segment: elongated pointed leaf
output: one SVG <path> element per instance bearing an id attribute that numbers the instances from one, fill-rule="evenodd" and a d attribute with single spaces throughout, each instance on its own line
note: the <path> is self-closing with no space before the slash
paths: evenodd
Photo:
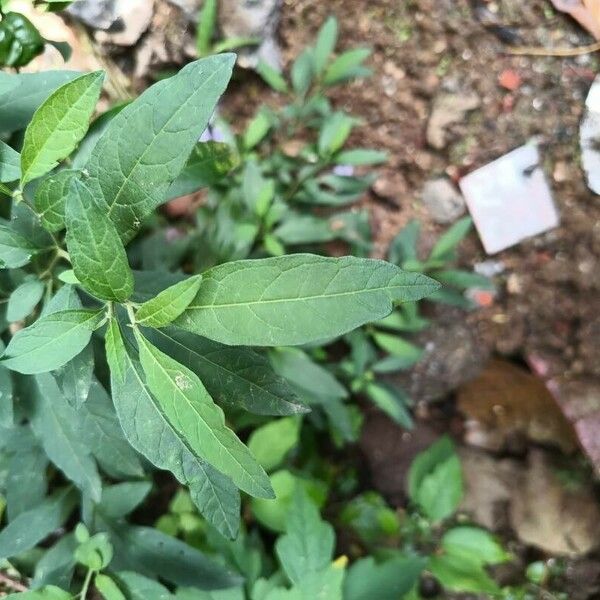
<path id="1" fill-rule="evenodd" d="M 189 487 L 193 501 L 208 521 L 227 537 L 235 537 L 239 527 L 240 496 L 238 491 L 231 481 L 201 459 L 190 449 L 185 440 L 166 418 L 145 382 L 141 366 L 132 353 L 125 345 L 116 320 L 111 320 L 106 336 L 107 356 L 111 372 L 111 388 L 114 405 L 125 436 L 133 447 L 158 468 L 169 470 L 183 484 Z"/>
<path id="2" fill-rule="evenodd" d="M 69 251 L 75 276 L 90 293 L 103 299 L 121 302 L 127 300 L 133 291 L 133 277 L 124 247 L 114 226 L 108 217 L 104 208 L 100 208 L 95 202 L 86 182 L 74 178 L 72 182 L 66 202 L 67 247 Z"/>
<path id="3" fill-rule="evenodd" d="M 88 343 L 94 329 L 99 323 L 103 316 L 102 312 L 90 310 L 68 310 L 48 315 L 39 319 L 33 325 L 17 332 L 10 342 L 2 358 L 2 364 L 6 367 L 24 374 L 37 374 L 57 369 L 81 352 Z"/>
<path id="4" fill-rule="evenodd" d="M 400 268 L 382 261 L 350 257 L 334 258 L 298 254 L 267 259 L 233 262 L 215 267 L 204 274 L 198 294 L 183 314 L 174 324 L 182 328 L 226 344 L 269 346 L 302 344 L 339 336 L 367 322 L 382 318 L 391 312 L 394 302 L 418 300 L 440 287 L 436 282 L 420 274 L 404 272 Z"/>
<path id="5" fill-rule="evenodd" d="M 26 130 L 21 157 L 21 185 L 23 186 L 28 182 L 49 172 L 62 160 L 67 158 L 84 136 L 89 126 L 89 122 L 100 94 L 104 77 L 104 72 L 94 72 L 80 77 L 63 85 L 49 96 L 37 110 Z"/>
<path id="6" fill-rule="evenodd" d="M 106 208 L 122 239 L 128 240 L 135 234 L 144 218 L 165 200 L 169 187 L 183 168 L 194 146 L 207 125 L 216 105 L 230 78 L 235 58 L 234 54 L 225 54 L 201 59 L 186 66 L 175 76 L 161 81 L 144 92 L 141 96 L 115 116 L 96 146 L 86 167 L 90 177 L 89 184 L 95 198 Z"/>
<path id="7" fill-rule="evenodd" d="M 296 394 L 284 379 L 276 374 L 271 367 L 267 358 L 248 348 L 227 346 L 173 327 L 164 329 L 144 331 L 144 335 L 162 351 L 189 368 L 200 378 L 211 396 L 217 401 L 261 415 L 283 416 L 308 412 L 308 408 L 300 402 Z"/>
<path id="8" fill-rule="evenodd" d="M 14 149 L 4 142 L 0 140 L 0 182 L 6 183 L 16 181 L 20 178 L 21 171 L 20 164 L 20 155 Z"/>
<path id="9" fill-rule="evenodd" d="M 33 547 L 62 525 L 75 505 L 75 496 L 72 489 L 60 491 L 35 508 L 22 513 L 0 532 L 0 561 L 15 556 Z"/>
<path id="10" fill-rule="evenodd" d="M 70 169 L 64 169 L 43 179 L 36 191 L 34 202 L 35 208 L 44 227 L 48 230 L 54 232 L 59 231 L 65 227 L 65 208 L 66 198 L 72 182 L 75 177 L 79 175 L 79 171 Z"/>
<path id="11" fill-rule="evenodd" d="M 199 379 L 194 373 L 153 346 L 140 334 L 136 332 L 136 337 L 140 350 L 140 358 L 149 388 L 159 403 L 167 418 L 185 439 L 188 445 L 201 457 L 230 478 L 239 488 L 256 497 L 274 497 L 268 476 L 256 461 L 247 448 L 226 425 L 223 412 L 213 401 Z"/>
<path id="12" fill-rule="evenodd" d="M 101 481 L 95 464 L 84 436 L 82 434 L 85 430 L 83 421 L 75 409 L 69 405 L 55 383 L 54 379 L 50 375 L 44 374 L 36 377 L 36 391 L 34 395 L 34 404 L 31 419 L 32 428 L 50 460 L 72 481 L 95 502 L 99 502 L 101 495 Z"/>
<path id="13" fill-rule="evenodd" d="M 146 302 L 140 306 L 136 314 L 136 321 L 145 326 L 152 327 L 164 327 L 180 316 L 190 303 L 198 292 L 201 280 L 201 276 L 195 276 L 184 280 L 164 290 L 154 298 Z"/>
<path id="14" fill-rule="evenodd" d="M 11 294 L 8 301 L 6 319 L 12 323 L 23 319 L 30 315 L 41 299 L 45 289 L 44 283 L 40 280 L 36 279 L 29 279 L 24 282 L 15 289 Z"/>

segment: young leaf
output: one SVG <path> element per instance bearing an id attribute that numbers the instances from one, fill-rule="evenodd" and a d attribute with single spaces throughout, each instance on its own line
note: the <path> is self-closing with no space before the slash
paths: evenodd
<path id="1" fill-rule="evenodd" d="M 471 562 L 466 560 L 462 557 L 445 554 L 446 555 L 432 556 L 428 565 L 428 569 L 446 589 L 458 592 L 469 592 L 477 594 L 483 594 L 489 597 L 498 597 L 500 589 L 496 583 L 478 562 Z"/>
<path id="2" fill-rule="evenodd" d="M 55 232 L 62 230 L 65 226 L 65 208 L 66 198 L 74 178 L 80 175 L 80 171 L 69 169 L 64 169 L 43 179 L 37 188 L 34 199 L 34 205 L 36 210 L 43 225 L 48 231 Z"/>
<path id="3" fill-rule="evenodd" d="M 271 471 L 281 463 L 289 452 L 298 444 L 300 421 L 296 418 L 289 418 L 289 417 L 270 422 L 254 430 L 251 435 L 248 441 L 248 447 L 250 451 L 261 465 L 267 472 Z"/>
<path id="4" fill-rule="evenodd" d="M 21 156 L 21 186 L 51 171 L 57 164 L 71 153 L 84 136 L 89 126 L 89 122 L 99 97 L 105 73 L 99 71 L 84 75 L 67 83 L 52 93 L 36 111 L 26 129 Z"/>
<path id="5" fill-rule="evenodd" d="M 442 539 L 442 547 L 447 553 L 470 562 L 474 562 L 480 565 L 496 565 L 511 559 L 510 554 L 506 552 L 492 534 L 478 527 L 466 526 L 459 526 L 451 529 L 445 533 Z"/>
<path id="6" fill-rule="evenodd" d="M 330 258 L 304 254 L 256 260 L 233 262 L 218 266 L 204 273 L 199 292 L 182 316 L 175 321 L 175 325 L 225 344 L 267 346 L 298 345 L 339 336 L 367 322 L 379 319 L 390 313 L 394 302 L 416 300 L 429 294 L 439 287 L 436 282 L 420 274 L 405 272 L 393 265 L 377 260 L 350 257 Z"/>
<path id="7" fill-rule="evenodd" d="M 288 93 L 288 86 L 285 80 L 279 71 L 274 68 L 263 60 L 261 58 L 256 68 L 257 72 L 272 89 L 281 93 Z"/>
<path id="8" fill-rule="evenodd" d="M 62 525 L 75 505 L 76 498 L 71 487 L 58 492 L 33 509 L 23 512 L 0 532 L 0 561 L 12 557 L 32 548 L 37 544 Z"/>
<path id="9" fill-rule="evenodd" d="M 365 390 L 369 397 L 374 403 L 377 406 L 398 424 L 408 429 L 412 428 L 413 422 L 407 407 L 407 399 L 401 390 L 396 389 L 394 386 L 376 383 L 369 383 Z"/>
<path id="10" fill-rule="evenodd" d="M 368 69 L 362 68 L 362 64 L 370 55 L 372 51 L 368 48 L 357 48 L 343 53 L 334 60 L 325 71 L 324 80 L 325 85 L 332 85 L 343 82 L 349 79 L 369 73 Z"/>
<path id="11" fill-rule="evenodd" d="M 102 573 L 97 573 L 94 579 L 94 586 L 101 595 L 104 600 L 127 600 L 125 596 L 111 577 Z"/>
<path id="12" fill-rule="evenodd" d="M 451 226 L 439 239 L 432 249 L 429 259 L 432 260 L 446 258 L 466 236 L 472 227 L 472 218 L 468 216 L 462 218 Z"/>
<path id="13" fill-rule="evenodd" d="M 109 325 L 106 338 L 107 356 L 111 372 L 111 387 L 114 405 L 124 433 L 130 444 L 158 468 L 170 470 L 181 483 L 188 486 L 194 502 L 206 519 L 224 535 L 233 539 L 237 533 L 239 526 L 240 497 L 237 489 L 231 481 L 203 461 L 189 449 L 184 437 L 170 424 L 146 385 L 141 367 L 125 346 L 117 322 L 113 318 Z"/>
<path id="14" fill-rule="evenodd" d="M 353 149 L 351 150 L 343 151 L 336 155 L 335 160 L 336 164 L 341 165 L 364 166 L 381 164 L 387 162 L 388 158 L 388 154 L 386 152 L 369 149 Z"/>
<path id="15" fill-rule="evenodd" d="M 168 419 L 184 438 L 191 449 L 221 472 L 230 477 L 239 488 L 254 496 L 268 498 L 273 497 L 273 492 L 267 475 L 247 449 L 231 430 L 226 427 L 223 412 L 213 401 L 197 376 L 188 369 L 160 351 L 149 343 L 137 330 L 136 337 L 140 350 L 140 358 L 148 385 Z"/>
<path id="16" fill-rule="evenodd" d="M 121 302 L 127 300 L 133 291 L 133 277 L 124 247 L 114 226 L 106 214 L 106 210 L 96 204 L 86 182 L 79 179 L 73 179 L 66 202 L 66 217 L 67 233 L 66 240 L 75 275 L 85 288 L 94 295 L 103 299 Z"/>
<path id="17" fill-rule="evenodd" d="M 253 149 L 256 145 L 260 143 L 268 133 L 271 128 L 271 120 L 268 115 L 264 110 L 260 110 L 250 122 L 244 134 L 243 141 L 244 148 L 247 150 Z"/>
<path id="18" fill-rule="evenodd" d="M 69 310 L 48 315 L 39 319 L 32 325 L 17 332 L 11 340 L 2 358 L 2 364 L 6 367 L 24 374 L 36 374 L 54 370 L 60 367 L 82 351 L 88 343 L 95 328 L 100 322 L 103 316 L 103 312 L 91 310 Z"/>
<path id="19" fill-rule="evenodd" d="M 20 164 L 20 155 L 14 149 L 4 142 L 0 140 L 0 182 L 6 183 L 16 181 L 20 178 L 21 171 Z"/>
<path id="20" fill-rule="evenodd" d="M 259 415 L 285 416 L 308 412 L 308 408 L 300 403 L 295 393 L 283 378 L 277 375 L 270 366 L 267 358 L 248 348 L 227 346 L 176 328 L 172 327 L 166 329 L 145 331 L 145 336 L 162 351 L 192 370 L 204 384 L 212 398 L 216 401 L 225 403 Z"/>
<path id="21" fill-rule="evenodd" d="M 11 294 L 8 301 L 7 308 L 6 319 L 11 323 L 22 320 L 32 313 L 44 294 L 45 287 L 42 281 L 37 279 L 29 279 L 24 282 L 15 289 Z"/>
<path id="22" fill-rule="evenodd" d="M 276 553 L 287 576 L 293 584 L 300 584 L 305 578 L 326 568 L 329 564 L 333 555 L 335 540 L 335 536 L 333 528 L 330 524 L 321 520 L 318 509 L 301 488 L 297 488 L 296 494 L 293 501 L 286 528 L 286 534 L 278 539 L 276 543 Z"/>
<path id="23" fill-rule="evenodd" d="M 82 436 L 82 431 L 85 431 L 81 417 L 67 402 L 50 375 L 45 374 L 36 377 L 36 386 L 33 396 L 33 411 L 31 417 L 32 428 L 50 460 L 72 481 L 95 502 L 100 501 L 101 491 L 101 481 L 94 461 L 90 454 L 90 450 Z"/>
<path id="24" fill-rule="evenodd" d="M 99 508 L 103 515 L 111 519 L 121 519 L 132 512 L 146 499 L 152 488 L 152 482 L 146 481 L 130 481 L 104 487 L 102 493 L 102 497 Z"/>
<path id="25" fill-rule="evenodd" d="M 324 157 L 332 155 L 336 152 L 343 146 L 351 132 L 352 128 L 355 123 L 354 119 L 343 113 L 339 112 L 334 112 L 327 120 L 319 135 L 318 146 L 319 154 Z"/>
<path id="26" fill-rule="evenodd" d="M 217 22 L 218 5 L 216 0 L 205 0 L 202 6 L 199 16 L 197 32 L 197 49 L 200 56 L 204 56 L 210 53 L 212 40 L 214 35 Z"/>
<path id="27" fill-rule="evenodd" d="M 297 95 L 304 96 L 310 87 L 314 76 L 312 51 L 307 48 L 297 57 L 292 66 L 291 73 L 291 77 L 293 88 Z"/>
<path id="28" fill-rule="evenodd" d="M 317 75 L 321 74 L 325 68 L 330 57 L 336 46 L 338 34 L 338 23 L 336 17 L 330 16 L 321 28 L 316 41 L 314 53 L 314 63 L 315 71 Z"/>
<path id="29" fill-rule="evenodd" d="M 194 298 L 199 290 L 201 279 L 201 274 L 184 280 L 164 290 L 154 298 L 142 304 L 139 308 L 136 314 L 136 321 L 144 326 L 157 328 L 166 326 L 180 316 Z"/>
<path id="30" fill-rule="evenodd" d="M 235 54 L 221 54 L 190 63 L 175 76 L 161 81 L 151 87 L 113 118 L 94 149 L 86 167 L 89 174 L 88 184 L 95 200 L 103 206 L 123 240 L 131 239 L 147 216 L 164 201 L 170 186 L 184 167 L 188 158 L 201 134 L 205 130 L 219 98 L 227 86 L 235 60 Z"/>
<path id="31" fill-rule="evenodd" d="M 30 121 L 35 111 L 57 88 L 81 75 L 78 71 L 69 71 L 52 70 L 34 73 L 9 74 L 5 72 L 0 72 L 0 92 L 0 132 L 9 133 L 25 128 Z"/>
<path id="32" fill-rule="evenodd" d="M 417 244 L 419 239 L 421 226 L 417 220 L 411 220 L 394 238 L 391 243 L 388 252 L 388 259 L 393 263 L 402 266 L 408 261 L 413 261 L 417 259 Z"/>

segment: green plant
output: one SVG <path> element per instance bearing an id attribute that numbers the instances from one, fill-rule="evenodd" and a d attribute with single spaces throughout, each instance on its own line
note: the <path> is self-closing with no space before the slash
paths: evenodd
<path id="1" fill-rule="evenodd" d="M 80 530 L 79 543 L 94 548 L 74 554 L 78 563 L 87 567 L 79 594 L 84 599 L 92 577 L 107 566 L 122 579 L 125 571 L 134 571 L 142 586 L 156 586 L 143 579 L 160 577 L 175 587 L 226 588 L 238 581 L 221 564 L 158 530 L 129 523 L 126 518 L 148 493 L 148 477 L 154 468 L 168 470 L 189 489 L 191 499 L 211 527 L 227 537 L 235 537 L 240 527 L 240 489 L 264 503 L 275 496 L 267 470 L 274 467 L 273 458 L 262 452 L 259 431 L 249 440 L 263 466 L 229 427 L 224 412 L 282 416 L 301 415 L 308 411 L 285 380 L 275 374 L 264 355 L 245 346 L 269 347 L 305 344 L 339 336 L 371 320 L 385 317 L 399 301 L 414 301 L 437 289 L 434 281 L 382 261 L 350 257 L 336 259 L 305 254 L 224 263 L 198 274 L 132 271 L 125 248 L 169 196 L 169 190 L 192 172 L 219 172 L 221 161 L 198 140 L 230 78 L 235 56 L 224 54 L 190 63 L 176 75 L 149 88 L 139 98 L 90 129 L 89 138 L 82 143 L 102 87 L 103 73 L 16 74 L 0 78 L 0 123 L 7 132 L 25 128 L 24 135 L 0 144 L 0 190 L 13 201 L 3 203 L 0 242 L 4 353 L 0 362 L 0 425 L 1 492 L 7 503 L 7 524 L 0 533 L 0 560 L 11 559 L 24 573 L 33 573 L 37 591 L 28 598 L 67 597 L 47 586 L 79 581 L 79 566 L 63 557 L 64 536 L 41 555 L 36 546 L 60 527 L 70 528 L 68 519 L 76 507 L 93 543 Z M 102 539 L 112 546 L 114 558 L 96 561 Z M 196 169 L 198 155 L 211 157 Z M 150 598 L 139 591 L 128 596 Z"/>

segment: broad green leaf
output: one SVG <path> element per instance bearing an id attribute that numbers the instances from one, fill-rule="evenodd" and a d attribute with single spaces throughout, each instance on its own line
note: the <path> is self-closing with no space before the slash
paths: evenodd
<path id="1" fill-rule="evenodd" d="M 94 460 L 90 454 L 91 450 L 82 434 L 85 430 L 83 421 L 77 411 L 68 404 L 52 377 L 48 374 L 36 376 L 36 389 L 33 395 L 33 412 L 31 416 L 32 427 L 48 457 L 61 471 L 94 501 L 99 501 L 101 494 L 101 481 Z"/>
<path id="2" fill-rule="evenodd" d="M 261 415 L 285 416 L 307 412 L 309 409 L 300 403 L 295 393 L 283 378 L 275 373 L 264 356 L 248 348 L 227 346 L 173 327 L 160 330 L 147 330 L 143 334 L 162 351 L 189 368 L 197 375 L 215 401 L 222 402 Z"/>
<path id="3" fill-rule="evenodd" d="M 405 272 L 391 264 L 376 260 L 350 257 L 334 258 L 299 254 L 258 260 L 232 262 L 218 266 L 204 273 L 199 292 L 186 311 L 174 322 L 177 326 L 226 344 L 267 346 L 298 345 L 339 336 L 367 322 L 382 318 L 391 312 L 394 302 L 415 301 L 434 291 L 439 286 L 436 282 L 420 274 Z"/>
<path id="4" fill-rule="evenodd" d="M 357 166 L 374 165 L 384 163 L 388 160 L 388 155 L 386 152 L 370 149 L 353 149 L 351 150 L 343 151 L 336 155 L 335 162 L 339 165 L 348 165 Z"/>
<path id="5" fill-rule="evenodd" d="M 64 169 L 43 179 L 36 190 L 34 201 L 35 208 L 43 225 L 48 231 L 55 232 L 62 230 L 65 226 L 65 210 L 66 198 L 73 180 L 81 172 L 71 169 Z"/>
<path id="6" fill-rule="evenodd" d="M 157 328 L 164 327 L 169 324 L 181 315 L 194 298 L 199 290 L 201 279 L 201 275 L 188 278 L 164 290 L 154 298 L 142 304 L 139 308 L 136 314 L 136 321 L 144 326 Z"/>
<path id="7" fill-rule="evenodd" d="M 76 541 L 73 534 L 68 534 L 63 536 L 50 548 L 49 548 L 35 566 L 34 577 L 31 583 L 31 589 L 37 589 L 44 586 L 53 585 L 58 586 L 64 589 L 69 589 L 75 565 L 75 561 L 73 555 L 77 545 Z"/>
<path id="8" fill-rule="evenodd" d="M 424 353 L 423 349 L 409 342 L 397 335 L 379 332 L 373 335 L 374 342 L 382 349 L 388 353 L 400 359 L 397 364 L 398 369 L 405 369 L 411 367 L 421 359 Z"/>
<path id="9" fill-rule="evenodd" d="M 330 16 L 321 28 L 317 37 L 314 52 L 314 63 L 315 71 L 317 75 L 321 74 L 325 68 L 330 57 L 336 46 L 338 35 L 338 23 L 336 17 Z"/>
<path id="10" fill-rule="evenodd" d="M 141 477 L 145 474 L 138 455 L 126 441 L 116 415 L 110 398 L 98 381 L 93 380 L 89 391 L 89 397 L 82 407 L 78 411 L 86 436 L 86 444 L 104 471 L 114 478 L 119 479 Z"/>
<path id="11" fill-rule="evenodd" d="M 360 494 L 347 502 L 339 515 L 340 525 L 348 527 L 355 532 L 364 543 L 370 548 L 379 546 L 396 538 L 401 534 L 401 521 L 397 512 L 388 506 L 385 500 L 379 493 L 373 491 Z"/>
<path id="12" fill-rule="evenodd" d="M 20 593 L 10 594 L 4 598 L 6 600 L 72 600 L 72 595 L 62 589 L 55 586 L 48 586 L 39 590 Z"/>
<path id="13" fill-rule="evenodd" d="M 374 404 L 384 412 L 397 423 L 406 428 L 412 428 L 413 422 L 407 407 L 407 402 L 408 398 L 399 390 L 395 389 L 393 386 L 382 383 L 369 383 L 365 391 Z"/>
<path id="14" fill-rule="evenodd" d="M 242 191 L 244 200 L 248 207 L 257 215 L 263 217 L 267 212 L 273 199 L 275 192 L 275 180 L 264 178 L 261 173 L 259 166 L 255 160 L 247 161 L 244 169 L 243 178 Z"/>
<path id="15" fill-rule="evenodd" d="M 102 524 L 109 530 L 111 540 L 115 549 L 115 557 L 111 565 L 114 570 L 131 570 L 148 577 L 159 577 L 175 585 L 197 587 L 201 589 L 220 589 L 239 585 L 241 579 L 198 550 L 177 539 L 151 528 L 125 525 L 121 522 L 107 522 Z"/>
<path id="16" fill-rule="evenodd" d="M 292 583 L 299 584 L 307 577 L 326 568 L 332 559 L 335 543 L 335 536 L 333 528 L 330 524 L 322 520 L 317 507 L 302 489 L 298 488 L 292 504 L 286 527 L 286 534 L 277 540 L 275 547 L 278 558 L 286 574 Z"/>
<path id="17" fill-rule="evenodd" d="M 501 545 L 492 534 L 485 530 L 478 527 L 468 526 L 461 526 L 453 528 L 446 532 L 442 538 L 441 544 L 446 553 L 469 562 L 474 562 L 480 565 L 495 565 L 508 561 L 511 557 L 509 553 L 505 551 Z"/>
<path id="18" fill-rule="evenodd" d="M 24 282 L 15 289 L 11 294 L 8 301 L 6 318 L 11 323 L 22 320 L 29 316 L 40 301 L 44 293 L 45 287 L 43 281 L 36 279 L 29 279 Z"/>
<path id="19" fill-rule="evenodd" d="M 75 495 L 71 488 L 57 492 L 33 509 L 23 512 L 6 526 L 0 533 L 0 561 L 18 555 L 36 545 L 64 523 L 75 504 Z"/>
<path id="20" fill-rule="evenodd" d="M 65 84 L 52 93 L 36 111 L 26 130 L 21 155 L 21 186 L 51 171 L 59 162 L 68 157 L 84 136 L 89 126 L 89 122 L 100 95 L 104 76 L 103 72 L 98 71 L 84 75 Z"/>
<path id="21" fill-rule="evenodd" d="M 341 112 L 334 112 L 326 121 L 320 132 L 318 142 L 318 148 L 320 156 L 330 156 L 339 150 L 344 144 L 349 136 L 356 120 Z"/>
<path id="22" fill-rule="evenodd" d="M 106 338 L 107 356 L 110 367 L 112 397 L 123 432 L 131 445 L 158 468 L 169 470 L 183 484 L 188 486 L 194 502 L 206 519 L 223 534 L 231 538 L 236 536 L 239 526 L 240 497 L 238 491 L 231 481 L 202 460 L 190 450 L 184 438 L 168 421 L 147 386 L 140 365 L 125 346 L 116 320 L 111 320 Z"/>
<path id="23" fill-rule="evenodd" d="M 218 5 L 217 0 L 205 0 L 199 15 L 197 31 L 197 49 L 200 56 L 206 55 L 210 53 L 212 41 L 216 29 L 218 12 Z"/>
<path id="24" fill-rule="evenodd" d="M 470 562 L 462 557 L 445 554 L 440 556 L 432 556 L 429 562 L 428 569 L 444 587 L 448 590 L 459 592 L 469 592 L 477 594 L 488 594 L 492 597 L 496 597 L 500 592 L 500 588 L 488 574 L 484 569 L 479 562 Z"/>
<path id="25" fill-rule="evenodd" d="M 124 247 L 114 226 L 106 214 L 106 209 L 100 207 L 95 203 L 93 195 L 88 186 L 88 179 L 84 182 L 78 179 L 73 179 L 66 202 L 66 212 L 65 216 L 67 228 L 66 240 L 75 276 L 90 293 L 103 299 L 121 302 L 127 300 L 133 291 L 133 277 Z"/>
<path id="26" fill-rule="evenodd" d="M 411 220 L 394 238 L 391 243 L 388 252 L 388 258 L 393 263 L 402 266 L 408 261 L 415 261 L 417 258 L 417 244 L 419 239 L 421 227 L 417 220 Z"/>
<path id="27" fill-rule="evenodd" d="M 300 421 L 296 418 L 289 418 L 275 420 L 256 429 L 252 433 L 248 441 L 248 447 L 250 451 L 261 465 L 268 473 L 280 464 L 291 449 L 298 444 Z"/>
<path id="28" fill-rule="evenodd" d="M 7 144 L 0 140 L 0 182 L 6 183 L 16 181 L 20 178 L 21 173 L 20 162 L 20 154 Z"/>
<path id="29" fill-rule="evenodd" d="M 148 481 L 129 481 L 104 487 L 102 491 L 102 497 L 98 508 L 106 518 L 117 520 L 121 519 L 129 514 L 134 510 L 146 499 L 152 488 L 152 483 Z"/>
<path id="30" fill-rule="evenodd" d="M 167 588 L 153 579 L 150 579 L 132 571 L 117 573 L 117 579 L 122 589 L 126 591 L 126 596 L 122 596 L 124 600 L 160 600 L 172 600 L 173 597 Z"/>
<path id="31" fill-rule="evenodd" d="M 373 557 L 364 558 L 354 563 L 349 569 L 344 585 L 344 600 L 397 600 L 404 597 L 418 582 L 420 574 L 427 564 L 426 559 L 416 556 L 398 556 L 378 564 Z"/>
<path id="32" fill-rule="evenodd" d="M 38 248 L 18 232 L 11 227 L 0 224 L 0 268 L 7 268 L 12 269 L 21 267 L 27 264 L 33 255 L 38 252 Z"/>
<path id="33" fill-rule="evenodd" d="M 311 86 L 314 76 L 314 72 L 312 51 L 307 48 L 297 57 L 292 66 L 291 73 L 291 80 L 294 91 L 300 96 L 304 96 Z"/>
<path id="34" fill-rule="evenodd" d="M 281 93 L 287 93 L 288 89 L 287 83 L 279 71 L 274 68 L 263 60 L 261 59 L 256 67 L 256 71 L 271 88 Z"/>
<path id="35" fill-rule="evenodd" d="M 86 310 L 69 310 L 48 315 L 39 319 L 32 325 L 17 332 L 11 340 L 2 358 L 2 364 L 6 367 L 24 374 L 37 374 L 57 369 L 81 352 L 89 342 L 93 331 L 100 322 L 103 316 L 102 311 Z"/>
<path id="36" fill-rule="evenodd" d="M 81 75 L 78 71 L 68 71 L 53 70 L 36 73 L 9 74 L 5 72 L 0 72 L 0 132 L 9 133 L 25 128 L 38 108 L 57 88 Z"/>
<path id="37" fill-rule="evenodd" d="M 243 144 L 245 149 L 249 150 L 253 148 L 263 140 L 271 128 L 271 120 L 265 110 L 261 110 L 256 115 L 249 123 L 243 137 Z"/>
<path id="38" fill-rule="evenodd" d="M 199 379 L 194 373 L 153 346 L 140 334 L 136 331 L 136 337 L 140 350 L 140 357 L 148 385 L 168 419 L 180 433 L 192 450 L 214 467 L 231 478 L 239 488 L 256 497 L 273 497 L 273 492 L 267 475 L 244 445 L 226 425 L 223 412 L 213 401 Z"/>
<path id="39" fill-rule="evenodd" d="M 178 74 L 155 84 L 113 118 L 94 149 L 86 167 L 89 177 L 87 181 L 95 200 L 103 206 L 123 240 L 130 240 L 138 230 L 143 220 L 165 201 L 170 186 L 182 170 L 200 135 L 205 130 L 217 102 L 228 83 L 235 60 L 235 55 L 224 54 L 195 61 L 183 68 Z"/>
<path id="40" fill-rule="evenodd" d="M 443 259 L 449 256 L 460 242 L 466 237 L 472 226 L 472 218 L 468 216 L 461 219 L 455 223 L 442 235 L 434 246 L 430 254 L 430 259 Z"/>
<path id="41" fill-rule="evenodd" d="M 218 142 L 210 141 L 196 144 L 185 166 L 170 186 L 166 195 L 166 200 L 193 193 L 203 188 L 217 183 L 239 165 L 240 158 L 235 148 L 229 144 Z"/>
<path id="42" fill-rule="evenodd" d="M 13 386 L 12 377 L 9 370 L 0 366 L 0 427 L 10 428 L 14 425 Z M 0 342 L 0 350 L 3 351 L 5 347 L 3 342 Z"/>
<path id="43" fill-rule="evenodd" d="M 339 56 L 327 67 L 324 77 L 324 83 L 327 85 L 332 85 L 343 82 L 358 76 L 362 76 L 370 72 L 361 65 L 370 55 L 372 51 L 368 48 L 356 48 L 343 53 Z"/>
<path id="44" fill-rule="evenodd" d="M 420 487 L 426 477 L 439 465 L 445 462 L 456 454 L 454 444 L 448 436 L 442 436 L 439 440 L 420 453 L 414 458 L 409 470 L 407 482 L 408 494 L 411 500 L 416 501 L 417 495 Z"/>
<path id="45" fill-rule="evenodd" d="M 98 573 L 94 579 L 94 586 L 101 595 L 104 600 L 127 600 L 125 596 L 111 577 L 102 573 Z"/>

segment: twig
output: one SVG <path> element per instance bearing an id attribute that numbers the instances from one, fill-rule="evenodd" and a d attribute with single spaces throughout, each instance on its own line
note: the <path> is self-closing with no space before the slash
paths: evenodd
<path id="1" fill-rule="evenodd" d="M 549 49 L 538 47 L 511 47 L 507 49 L 507 53 L 513 55 L 547 56 L 562 57 L 574 57 L 600 51 L 600 41 L 590 45 L 571 48 L 561 48 Z"/>
<path id="2" fill-rule="evenodd" d="M 25 592 L 29 590 L 26 586 L 19 582 L 0 572 L 0 583 L 10 590 L 18 592 Z"/>

